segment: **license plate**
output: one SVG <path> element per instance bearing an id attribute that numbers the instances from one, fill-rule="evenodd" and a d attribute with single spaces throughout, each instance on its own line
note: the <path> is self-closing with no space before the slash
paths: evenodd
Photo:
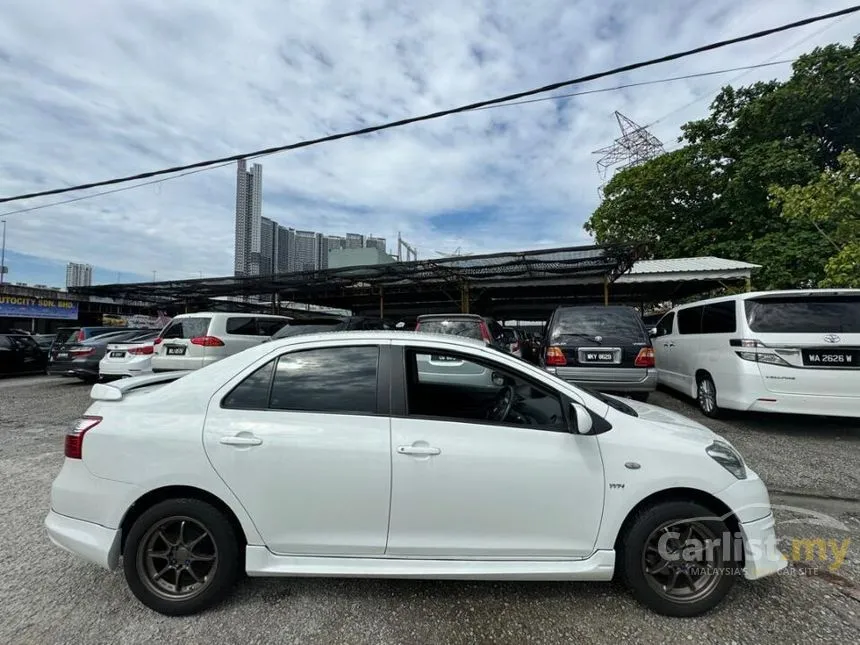
<path id="1" fill-rule="evenodd" d="M 586 362 L 614 362 L 614 352 L 584 352 L 583 357 Z"/>
<path id="2" fill-rule="evenodd" d="M 68 358 L 69 354 L 67 353 L 57 353 L 56 355 L 56 359 L 63 359 Z"/>
<path id="3" fill-rule="evenodd" d="M 449 356 L 437 355 L 431 355 L 431 360 L 435 362 L 461 362 L 457 358 Z"/>
<path id="4" fill-rule="evenodd" d="M 817 350 L 802 350 L 803 365 L 807 366 L 816 367 L 833 367 L 860 368 L 860 350 L 832 350 L 828 349 Z"/>
<path id="5" fill-rule="evenodd" d="M 109 355 L 110 358 L 121 358 L 125 357 L 125 352 L 123 351 L 111 351 Z"/>
<path id="6" fill-rule="evenodd" d="M 166 355 L 184 355 L 186 351 L 186 348 L 182 346 L 166 346 Z"/>

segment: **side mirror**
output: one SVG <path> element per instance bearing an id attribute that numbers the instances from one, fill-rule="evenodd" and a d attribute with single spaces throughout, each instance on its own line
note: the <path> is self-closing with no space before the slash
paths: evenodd
<path id="1" fill-rule="evenodd" d="M 571 402 L 571 408 L 574 416 L 573 420 L 575 424 L 574 431 L 578 434 L 588 434 L 592 429 L 593 424 L 591 415 L 584 406 L 575 402 Z"/>
<path id="2" fill-rule="evenodd" d="M 654 338 L 658 336 L 659 332 L 657 327 L 653 327 L 648 330 L 649 336 L 649 337 Z"/>

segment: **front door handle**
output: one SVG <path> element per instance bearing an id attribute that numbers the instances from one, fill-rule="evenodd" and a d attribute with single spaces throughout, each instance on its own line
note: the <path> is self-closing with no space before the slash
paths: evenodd
<path id="1" fill-rule="evenodd" d="M 256 446 L 262 444 L 262 439 L 252 435 L 238 435 L 234 436 L 225 436 L 220 439 L 220 443 L 225 445 L 240 446 Z"/>
<path id="2" fill-rule="evenodd" d="M 406 445 L 397 447 L 397 451 L 399 454 L 423 456 L 433 456 L 441 454 L 441 449 L 429 446 L 413 445 Z"/>
<path id="3" fill-rule="evenodd" d="M 674 343 L 663 343 L 663 346 L 666 347 L 674 347 Z"/>

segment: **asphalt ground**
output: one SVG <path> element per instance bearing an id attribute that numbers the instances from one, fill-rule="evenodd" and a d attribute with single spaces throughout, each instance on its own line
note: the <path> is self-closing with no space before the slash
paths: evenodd
<path id="1" fill-rule="evenodd" d="M 225 604 L 197 616 L 170 619 L 144 608 L 127 590 L 122 573 L 102 571 L 49 544 L 42 523 L 48 508 L 50 484 L 62 464 L 63 432 L 88 406 L 89 387 L 63 378 L 32 377 L 0 380 L 0 639 L 0 643 L 226 643 L 631 643 L 860 643 L 860 500 L 860 423 L 843 419 L 737 415 L 723 421 L 705 420 L 686 399 L 658 391 L 651 401 L 701 420 L 732 441 L 771 488 L 782 550 L 797 561 L 782 574 L 757 581 L 739 581 L 725 602 L 704 617 L 684 620 L 658 616 L 639 606 L 622 586 L 604 583 L 507 583 L 310 579 L 244 579 Z M 792 555 L 792 538 L 823 539 L 827 553 L 803 547 Z M 847 547 L 839 567 L 828 546 Z"/>

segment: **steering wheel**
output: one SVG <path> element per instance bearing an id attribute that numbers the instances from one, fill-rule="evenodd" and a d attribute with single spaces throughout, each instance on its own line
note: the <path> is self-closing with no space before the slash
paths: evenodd
<path id="1" fill-rule="evenodd" d="M 507 385 L 502 388 L 487 413 L 488 420 L 500 421 L 504 421 L 510 413 L 514 400 L 514 390 L 513 386 Z"/>

